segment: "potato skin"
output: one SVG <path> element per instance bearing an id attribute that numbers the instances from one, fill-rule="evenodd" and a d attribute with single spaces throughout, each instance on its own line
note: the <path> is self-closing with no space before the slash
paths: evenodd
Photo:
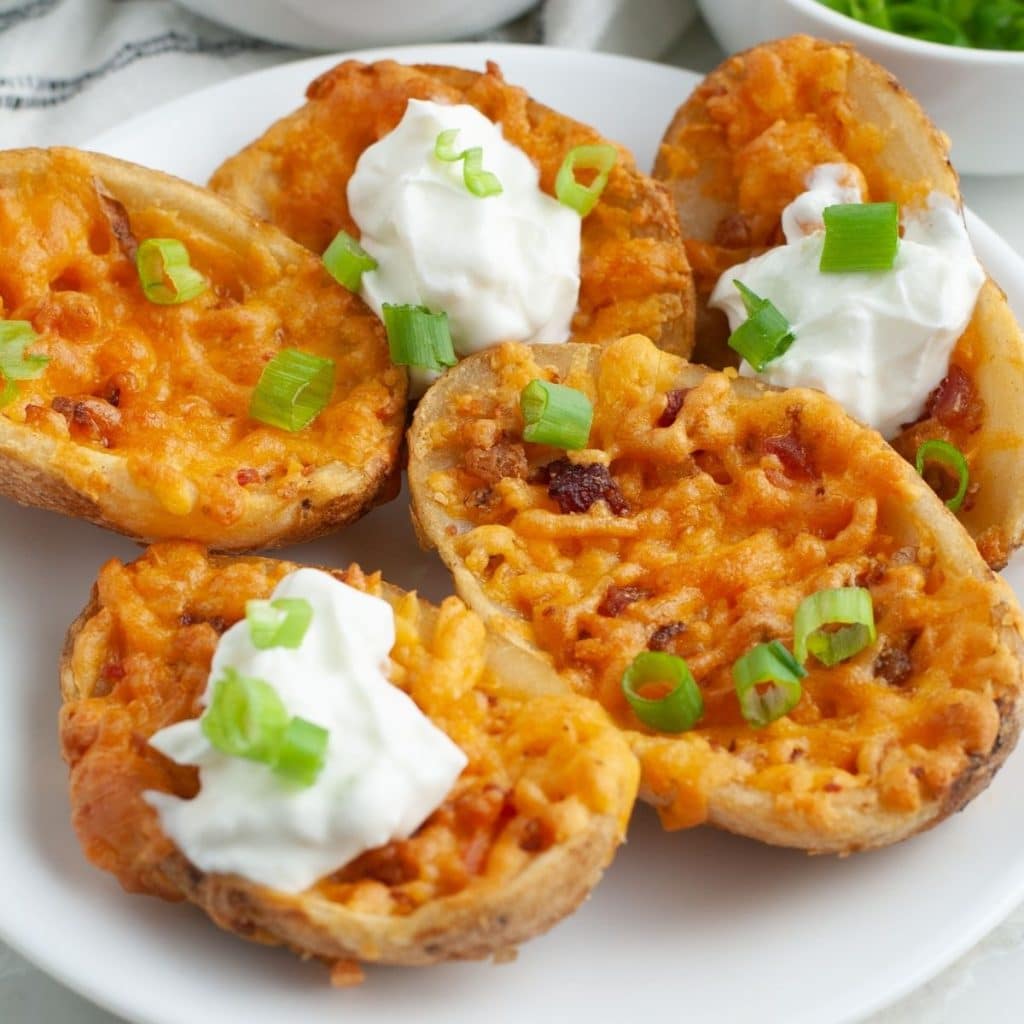
<path id="1" fill-rule="evenodd" d="M 443 961 L 507 956 L 519 944 L 553 926 L 586 899 L 622 841 L 638 783 L 638 768 L 627 747 L 608 725 L 604 725 L 617 786 L 607 813 L 592 813 L 585 829 L 533 856 L 523 869 L 506 879 L 482 878 L 457 892 L 425 902 L 407 914 L 368 913 L 332 900 L 316 887 L 296 895 L 278 892 L 236 876 L 208 874 L 198 869 L 160 831 L 153 815 L 147 811 L 142 821 L 119 823 L 132 831 L 135 851 L 104 850 L 97 864 L 115 873 L 127 888 L 174 900 L 187 900 L 201 907 L 218 926 L 252 941 L 285 946 L 300 954 L 343 965 L 352 961 L 420 966 Z M 60 662 L 63 752 L 72 769 L 72 796 L 76 814 L 88 812 L 88 797 L 76 792 L 74 769 L 87 752 L 79 746 L 80 729 L 72 723 L 78 707 L 90 699 L 90 682 L 76 667 L 76 649 L 91 662 L 104 655 L 84 636 L 104 610 L 95 587 L 89 602 L 67 632 Z M 508 692 L 524 696 L 566 695 L 566 685 L 542 662 L 493 635 L 486 642 L 486 660 Z M 176 559 L 186 545 L 159 545 L 143 558 Z M 439 611 L 420 601 L 424 636 L 437 627 Z M 407 595 L 384 583 L 381 595 L 397 606 Z M 231 571 L 232 558 L 212 555 L 208 564 Z M 104 784 L 112 795 L 119 781 L 111 774 Z M 120 729 L 120 714 L 109 716 L 109 729 Z M 272 568 L 270 559 L 248 559 Z M 587 716 L 600 713 L 586 705 Z"/>
<path id="2" fill-rule="evenodd" d="M 886 806 L 878 788 L 813 791 L 788 804 L 776 800 L 772 792 L 745 784 L 745 760 L 730 753 L 714 730 L 710 744 L 672 737 L 634 730 L 619 718 L 642 765 L 641 797 L 674 820 L 679 800 L 699 802 L 703 810 L 686 824 L 702 821 L 774 845 L 799 848 L 811 853 L 846 854 L 897 843 L 946 819 L 984 789 L 1016 743 L 1024 716 L 1024 622 L 1013 592 L 983 562 L 968 535 L 909 465 L 899 461 L 878 436 L 839 414 L 834 402 L 816 391 L 791 391 L 804 419 L 828 425 L 837 446 L 869 453 L 890 468 L 897 503 L 888 510 L 885 529 L 894 531 L 907 546 L 931 549 L 949 573 L 961 574 L 986 593 L 987 627 L 993 648 L 1004 652 L 998 695 L 985 710 L 994 714 L 993 740 L 985 753 L 970 753 L 914 810 Z M 447 446 L 436 439 L 458 437 L 447 423 L 452 409 L 473 408 L 481 396 L 501 394 L 501 380 L 494 368 L 495 356 L 483 353 L 466 360 L 434 387 L 418 407 L 410 434 L 410 486 L 413 520 L 422 543 L 436 548 L 454 575 L 457 592 L 497 631 L 512 641 L 543 652 L 565 671 L 577 666 L 571 652 L 537 640 L 518 609 L 494 599 L 458 552 L 460 540 L 475 524 L 446 493 L 444 504 L 434 498 L 442 470 L 459 465 L 462 453 L 457 440 Z M 581 353 L 577 345 L 537 350 L 536 360 L 592 394 L 599 377 L 602 352 Z M 682 363 L 658 385 L 688 391 L 710 375 L 707 369 Z M 744 377 L 731 382 L 740 395 L 753 399 L 774 391 Z M 636 410 L 623 409 L 621 423 L 634 419 Z M 515 415 L 506 410 L 496 415 L 515 423 Z M 977 671 L 992 671 L 982 658 Z M 588 693 L 587 682 L 577 682 Z"/>
<path id="3" fill-rule="evenodd" d="M 0 157 L 0 316 L 31 321 L 51 362 L 40 379 L 21 382 L 19 397 L 0 417 L 0 493 L 20 503 L 80 517 L 140 540 L 187 538 L 228 550 L 270 547 L 310 539 L 352 521 L 373 505 L 396 464 L 405 414 L 405 372 L 390 365 L 383 329 L 362 302 L 334 284 L 316 259 L 277 230 L 210 193 L 180 180 L 98 154 L 56 149 L 5 151 Z M 264 363 L 285 343 L 312 350 L 341 338 L 350 346 L 339 357 L 339 384 L 324 417 L 344 416 L 366 443 L 355 453 L 315 439 L 317 425 L 289 436 L 247 419 L 247 399 Z M 181 306 L 156 307 L 142 296 L 130 251 L 132 228 L 177 236 L 213 279 L 207 294 Z M 96 403 L 118 422 L 114 437 L 90 435 L 88 411 L 78 421 L 78 403 Z M 161 491 L 161 474 L 172 474 L 188 500 L 180 508 Z M 115 391 L 112 405 L 104 399 L 110 379 L 129 380 L 138 393 Z M 106 222 L 105 202 L 114 203 L 125 223 Z M 251 481 L 235 483 L 236 472 L 247 466 Z M 25 222 L 31 211 L 41 227 L 33 233 Z"/>
<path id="4" fill-rule="evenodd" d="M 735 364 L 736 356 L 725 344 L 728 331 L 724 316 L 706 305 L 719 273 L 780 241 L 779 215 L 802 188 L 805 174 L 818 163 L 836 161 L 854 164 L 863 175 L 869 201 L 889 201 L 920 208 L 934 191 L 962 205 L 957 175 L 949 161 L 949 141 L 930 120 L 917 102 L 889 72 L 849 46 L 797 36 L 768 43 L 729 58 L 713 71 L 678 110 L 663 139 L 653 173 L 671 189 L 696 277 L 698 340 L 694 359 L 716 367 Z M 906 427 L 892 442 L 911 462 L 924 438 L 948 439 L 967 454 L 974 489 L 959 516 L 992 568 L 1001 568 L 1024 537 L 1024 373 L 1024 338 L 1002 291 L 990 278 L 983 288 L 971 323 L 952 354 L 951 363 L 966 371 L 985 410 L 979 427 L 949 425 L 934 421 Z"/>
<path id="5" fill-rule="evenodd" d="M 497 65 L 489 63 L 485 73 L 434 65 L 404 66 L 388 60 L 369 65 L 347 60 L 311 83 L 305 106 L 276 123 L 260 138 L 224 163 L 211 176 L 210 187 L 257 212 L 313 251 L 322 252 L 339 229 L 359 236 L 347 207 L 346 188 L 361 152 L 397 125 L 410 98 L 470 104 L 501 126 L 506 139 L 526 152 L 539 168 L 542 190 L 554 195 L 554 178 L 567 151 L 576 145 L 605 142 L 594 130 L 533 101 L 522 89 L 506 84 Z M 628 152 L 620 147 L 618 163 L 596 208 L 582 221 L 580 301 L 572 325 L 572 340 L 599 342 L 633 331 L 644 332 L 665 349 L 687 355 L 693 346 L 693 284 L 670 198 L 662 187 L 640 172 Z"/>

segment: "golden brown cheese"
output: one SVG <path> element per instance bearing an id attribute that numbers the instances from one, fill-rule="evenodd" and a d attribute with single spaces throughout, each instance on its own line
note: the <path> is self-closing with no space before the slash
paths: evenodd
<path id="1" fill-rule="evenodd" d="M 1012 741 L 1021 687 L 1019 615 L 1006 588 L 996 586 L 963 532 L 897 455 L 818 392 L 766 391 L 727 373 L 703 373 L 633 337 L 613 343 L 592 360 L 580 351 L 552 367 L 543 349 L 507 345 L 488 357 L 486 372 L 462 370 L 465 384 L 419 415 L 411 439 L 413 496 L 421 526 L 463 576 L 459 589 L 520 641 L 545 651 L 582 693 L 594 696 L 632 736 L 643 766 L 644 786 L 670 828 L 705 821 L 724 786 L 768 794 L 775 818 L 793 818 L 773 835 L 747 827 L 753 835 L 823 849 L 874 845 L 870 837 L 845 838 L 835 803 L 876 801 L 879 814 L 917 820 L 948 798 L 962 776 Z M 756 731 L 740 715 L 731 673 L 733 662 L 756 644 L 778 638 L 792 649 L 794 612 L 803 598 L 821 589 L 857 585 L 871 590 L 878 629 L 878 642 L 831 670 L 810 659 L 801 701 L 790 715 Z M 595 410 L 588 450 L 568 454 L 572 463 L 605 465 L 625 502 L 597 500 L 585 511 L 564 511 L 541 468 L 563 453 L 522 442 L 519 391 L 535 377 L 558 379 L 591 395 Z M 679 736 L 659 736 L 638 722 L 621 693 L 621 676 L 637 651 L 663 649 L 686 658 L 704 696 L 705 715 L 695 730 Z M 528 470 L 487 482 L 465 454 L 495 443 L 522 445 Z M 932 516 L 942 544 L 914 516 Z"/>
<path id="2" fill-rule="evenodd" d="M 97 177 L 97 158 L 57 149 L 36 158 L 27 151 L 21 172 L 12 153 L 0 172 L 0 318 L 28 321 L 40 336 L 30 350 L 50 358 L 40 378 L 18 383 L 18 398 L 0 412 L 5 420 L 49 441 L 51 466 L 103 507 L 109 482 L 82 450 L 120 459 L 135 487 L 155 497 L 155 510 L 145 522 L 116 526 L 141 535 L 193 537 L 234 548 L 232 528 L 243 523 L 255 497 L 282 505 L 314 494 L 308 477 L 328 465 L 366 473 L 368 492 L 357 500 L 365 506 L 395 462 L 404 416 L 404 372 L 391 365 L 382 327 L 360 300 L 337 285 L 318 262 L 268 229 L 251 227 L 249 219 L 216 203 L 212 215 L 240 223 L 197 223 L 193 188 L 179 182 L 186 211 L 168 199 L 169 179 L 153 175 L 153 198 L 129 197 L 120 180 L 127 165 L 112 165 L 117 178 L 107 182 Z M 328 405 L 309 426 L 293 434 L 248 418 L 249 399 L 264 367 L 281 349 L 292 347 L 334 360 L 337 382 Z M 210 281 L 209 290 L 181 305 L 159 306 L 145 299 L 134 264 L 133 245 L 152 236 L 183 240 L 195 267 Z"/>
<path id="3" fill-rule="evenodd" d="M 637 779 L 626 747 L 596 706 L 568 693 L 516 694 L 486 660 L 484 624 L 456 598 L 447 599 L 429 623 L 415 595 L 383 590 L 379 575 L 367 576 L 354 567 L 334 575 L 350 585 L 393 601 L 397 637 L 390 664 L 390 677 L 466 754 L 470 762 L 443 803 L 411 838 L 373 850 L 319 882 L 308 895 L 365 915 L 405 916 L 431 902 L 471 890 L 499 890 L 552 847 L 571 843 L 599 815 L 610 815 L 623 833 Z M 243 616 L 247 599 L 268 597 L 277 582 L 297 565 L 264 559 L 212 560 L 195 545 L 156 545 L 135 563 L 108 562 L 99 576 L 94 611 L 74 637 L 66 668 L 78 691 L 61 709 L 62 750 L 70 768 L 73 823 L 88 858 L 115 875 L 126 889 L 181 899 L 174 847 L 141 794 L 152 789 L 186 798 L 197 792 L 197 769 L 177 765 L 147 745 L 147 739 L 163 727 L 198 714 L 219 634 Z"/>
<path id="4" fill-rule="evenodd" d="M 497 65 L 489 63 L 484 74 L 453 67 L 405 66 L 387 60 L 368 65 L 348 60 L 316 79 L 307 90 L 307 105 L 272 126 L 264 136 L 224 163 L 211 177 L 212 188 L 252 208 L 315 252 L 322 252 L 340 228 L 359 237 L 347 205 L 346 188 L 362 152 L 398 125 L 410 98 L 453 104 L 468 103 L 499 125 L 505 138 L 532 158 L 540 173 L 540 188 L 554 195 L 555 176 L 567 152 L 576 145 L 605 142 L 597 132 L 531 100 L 523 89 L 506 84 Z M 618 160 L 597 206 L 582 222 L 579 304 L 571 328 L 577 341 L 603 341 L 631 331 L 643 331 L 666 348 L 686 354 L 693 345 L 693 286 L 672 203 L 661 187 L 638 171 L 632 157 L 620 146 Z"/>

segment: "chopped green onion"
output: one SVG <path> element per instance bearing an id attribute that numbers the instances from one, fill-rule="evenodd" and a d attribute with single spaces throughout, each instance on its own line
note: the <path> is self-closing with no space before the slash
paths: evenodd
<path id="1" fill-rule="evenodd" d="M 18 320 L 0 320 L 0 371 L 4 379 L 3 389 L 0 393 L 0 408 L 7 405 L 17 397 L 16 381 L 39 378 L 43 373 L 50 360 L 48 356 L 40 354 L 25 355 L 25 348 L 37 340 L 38 336 L 28 321 Z"/>
<path id="2" fill-rule="evenodd" d="M 822 590 L 804 599 L 796 611 L 794 622 L 794 651 L 797 661 L 802 665 L 807 662 L 808 653 L 812 654 L 823 664 L 830 667 L 851 657 L 876 640 L 877 636 L 871 594 L 867 589 L 858 586 Z M 824 626 L 841 625 L 837 631 L 826 631 Z"/>
<path id="3" fill-rule="evenodd" d="M 736 661 L 732 671 L 735 688 L 743 717 L 753 728 L 762 728 L 791 711 L 800 701 L 802 694 L 801 680 L 807 673 L 781 642 L 774 640 L 756 646 Z"/>
<path id="4" fill-rule="evenodd" d="M 276 774 L 304 786 L 310 786 L 315 782 L 325 762 L 329 736 L 328 730 L 297 715 L 289 721 L 280 741 L 273 767 Z"/>
<path id="5" fill-rule="evenodd" d="M 586 217 L 597 203 L 608 182 L 610 173 L 618 158 L 618 153 L 615 147 L 609 144 L 577 145 L 567 153 L 556 175 L 555 194 L 560 203 L 574 209 L 581 217 Z M 589 185 L 582 185 L 576 178 L 576 169 L 596 171 L 595 176 Z"/>
<path id="6" fill-rule="evenodd" d="M 523 439 L 529 442 L 550 445 L 567 450 L 577 450 L 586 447 L 593 418 L 593 408 L 589 399 L 582 391 L 566 386 L 534 378 L 521 392 L 520 407 L 524 422 Z"/>
<path id="7" fill-rule="evenodd" d="M 289 715 L 277 691 L 264 680 L 243 675 L 229 666 L 214 687 L 211 702 L 200 720 L 201 730 L 214 748 L 226 754 L 265 764 L 281 777 L 304 786 L 313 785 L 323 766 L 329 737 L 327 730 L 303 718 Z"/>
<path id="8" fill-rule="evenodd" d="M 459 128 L 443 130 L 436 138 L 434 151 L 436 158 L 444 162 L 454 162 L 462 159 L 463 151 L 455 149 L 455 141 L 459 133 Z"/>
<path id="9" fill-rule="evenodd" d="M 767 364 L 785 353 L 795 340 L 790 324 L 783 315 L 771 301 L 760 297 L 738 280 L 734 280 L 749 317 L 733 331 L 728 340 L 728 345 L 740 354 L 756 372 L 761 372 Z"/>
<path id="10" fill-rule="evenodd" d="M 272 600 L 251 600 L 246 603 L 246 618 L 249 626 L 251 642 L 258 650 L 279 647 L 294 649 L 299 647 L 311 623 L 313 612 L 311 604 L 305 598 L 280 598 Z"/>
<path id="11" fill-rule="evenodd" d="M 269 764 L 274 762 L 289 720 L 287 709 L 274 688 L 264 680 L 243 675 L 229 667 L 215 684 L 210 704 L 201 719 L 201 729 L 213 747 L 227 754 Z"/>
<path id="12" fill-rule="evenodd" d="M 961 508 L 969 483 L 969 473 L 966 458 L 956 446 L 944 440 L 934 439 L 923 442 L 917 450 L 915 464 L 917 471 L 923 478 L 926 464 L 930 461 L 940 463 L 945 467 L 953 471 L 958 480 L 957 490 L 953 497 L 945 501 L 948 508 L 955 513 Z"/>
<path id="13" fill-rule="evenodd" d="M 322 260 L 330 275 L 348 290 L 356 293 L 360 290 L 362 274 L 377 268 L 378 264 L 351 235 L 342 230 L 335 237 L 323 254 Z"/>
<path id="14" fill-rule="evenodd" d="M 892 270 L 899 243 L 899 211 L 897 203 L 881 203 L 840 204 L 827 207 L 823 212 L 825 236 L 818 270 L 824 273 Z"/>
<path id="15" fill-rule="evenodd" d="M 668 653 L 645 651 L 636 655 L 622 677 L 622 689 L 636 717 L 645 725 L 663 732 L 676 733 L 690 729 L 699 721 L 704 711 L 702 695 L 684 659 Z M 672 688 L 661 697 L 654 699 L 642 696 L 639 689 L 648 683 L 664 683 Z"/>
<path id="16" fill-rule="evenodd" d="M 925 41 L 957 46 L 970 46 L 970 41 L 955 21 L 936 10 L 930 9 L 922 4 L 908 4 L 895 5 L 890 13 L 890 27 L 892 31 Z"/>
<path id="17" fill-rule="evenodd" d="M 251 397 L 249 411 L 250 418 L 293 432 L 303 429 L 327 406 L 333 392 L 335 376 L 335 364 L 333 360 L 290 348 L 280 350 L 265 367 Z"/>
<path id="18" fill-rule="evenodd" d="M 494 174 L 483 169 L 483 147 L 473 147 L 460 151 L 455 150 L 455 141 L 460 129 L 448 129 L 439 133 L 435 142 L 434 153 L 436 158 L 444 162 L 455 162 L 461 160 L 463 164 L 463 181 L 469 191 L 476 196 L 483 198 L 502 193 L 503 189 L 500 180 Z"/>
<path id="19" fill-rule="evenodd" d="M 150 238 L 139 244 L 136 254 L 136 265 L 143 291 L 147 299 L 155 304 L 172 305 L 183 303 L 196 297 L 208 289 L 208 283 L 205 277 L 191 266 L 189 254 L 183 243 L 176 239 Z"/>
<path id="20" fill-rule="evenodd" d="M 457 361 L 454 350 L 446 313 L 433 313 L 423 306 L 405 305 L 392 305 L 384 302 L 382 310 L 392 362 L 398 365 L 421 367 L 436 371 L 455 365 Z"/>

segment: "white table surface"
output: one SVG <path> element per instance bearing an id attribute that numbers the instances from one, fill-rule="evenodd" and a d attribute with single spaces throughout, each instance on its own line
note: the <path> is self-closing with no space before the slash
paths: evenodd
<path id="1" fill-rule="evenodd" d="M 864 1024 L 1003 1024 L 1020 1018 L 1019 1006 L 1024 1005 L 1024 907 L 1020 908 L 973 950 L 930 983 L 882 1013 L 874 1015 Z M 7 1024 L 118 1024 L 119 1019 L 96 1007 L 44 975 L 0 942 L 0 1022 Z M 1004 177 L 964 177 L 962 184 L 967 203 L 1019 252 L 1024 253 L 1024 176 Z M 666 57 L 668 62 L 706 72 L 720 61 L 722 52 L 699 21 Z M 198 1020 L 188 1024 L 207 1024 Z"/>

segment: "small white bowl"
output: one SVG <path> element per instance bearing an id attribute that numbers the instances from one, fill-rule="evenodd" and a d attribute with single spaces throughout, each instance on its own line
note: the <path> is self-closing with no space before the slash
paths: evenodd
<path id="1" fill-rule="evenodd" d="M 253 36 L 293 46 L 320 50 L 361 48 L 389 44 L 448 41 L 485 31 L 524 13 L 536 0 L 249 0 L 227 3 L 222 0 L 178 0 L 181 5 L 198 14 Z"/>
<path id="2" fill-rule="evenodd" d="M 698 0 L 700 9 L 720 44 L 731 54 L 769 39 L 800 33 L 854 44 L 859 50 L 888 68 L 919 101 L 935 122 L 952 139 L 952 161 L 960 172 L 974 174 L 1024 174 L 1024 53 L 971 49 L 924 42 L 868 26 L 835 11 L 814 0 Z"/>

